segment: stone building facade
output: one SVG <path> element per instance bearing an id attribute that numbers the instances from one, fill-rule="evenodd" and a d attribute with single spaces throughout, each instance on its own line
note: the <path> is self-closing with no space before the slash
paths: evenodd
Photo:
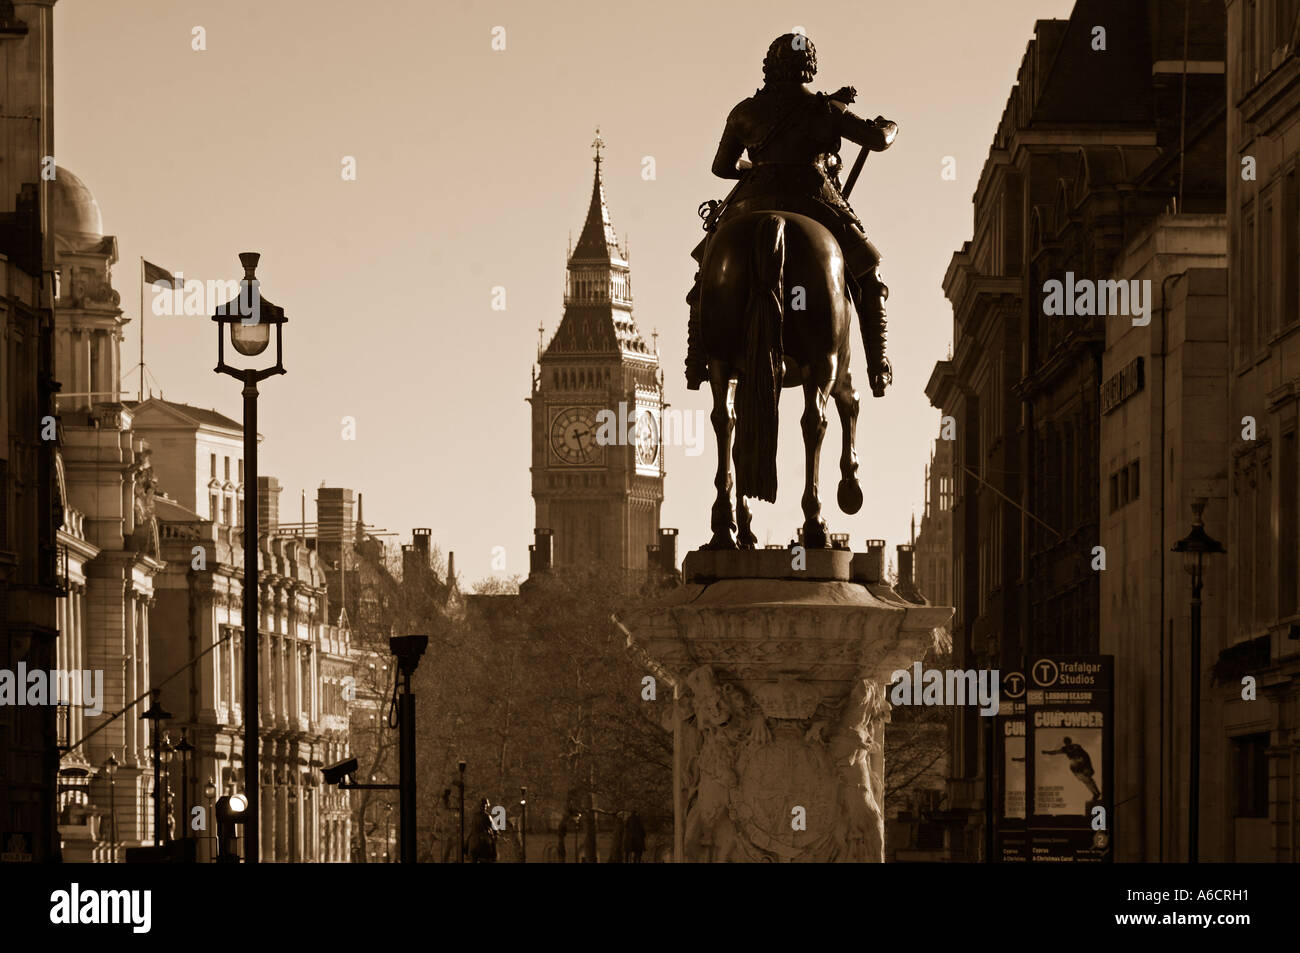
<path id="1" fill-rule="evenodd" d="M 955 422 L 953 536 L 954 667 L 1015 670 L 1033 653 L 1099 653 L 1100 572 L 1093 568 L 1101 534 L 1100 406 L 1106 336 L 1111 324 L 1129 322 L 1129 313 L 1102 316 L 1096 303 L 1058 314 L 1047 304 L 1049 281 L 1115 281 L 1121 253 L 1166 209 L 1199 214 L 1222 211 L 1222 83 L 1210 64 L 1222 61 L 1222 8 L 1212 2 L 1191 1 L 1185 37 L 1183 5 L 1157 1 L 1079 0 L 1068 20 L 1038 21 L 975 189 L 973 238 L 953 257 L 943 284 L 954 311 L 953 357 L 937 364 L 926 389 L 932 403 Z M 948 804 L 954 839 L 969 860 L 982 854 L 986 782 L 983 769 L 986 727 L 972 709 L 956 711 Z M 1097 48 L 1099 24 L 1104 24 L 1104 50 Z"/>
<path id="2" fill-rule="evenodd" d="M 1100 439 L 1100 542 L 1106 554 L 1106 570 L 1100 573 L 1099 633 L 1101 651 L 1115 659 L 1115 773 L 1116 859 L 1124 862 L 1185 859 L 1189 734 L 1187 717 L 1191 581 L 1173 547 L 1191 528 L 1193 501 L 1206 499 L 1205 522 L 1212 534 L 1221 536 L 1225 528 L 1227 492 L 1227 235 L 1224 215 L 1162 214 L 1125 249 L 1114 270 L 1126 279 L 1150 281 L 1153 297 L 1151 323 L 1108 322 L 1102 368 Z M 1203 618 L 1204 658 L 1215 659 L 1224 639 L 1224 567 L 1212 559 L 1207 566 Z M 1209 805 L 1219 803 L 1231 769 L 1218 757 L 1219 745 L 1202 735 L 1202 773 Z"/>
<path id="3" fill-rule="evenodd" d="M 0 17 L 0 96 L 5 104 L 0 128 L 0 274 L 0 506 L 0 669 L 15 673 L 20 663 L 30 669 L 50 670 L 56 667 L 57 530 L 61 520 L 56 478 L 58 435 L 50 430 L 56 411 L 52 305 L 54 264 L 47 219 L 49 183 L 42 176 L 42 158 L 53 154 L 53 0 L 11 3 Z M 56 780 L 59 760 L 55 709 L 51 705 L 0 705 L 0 852 L 19 860 L 50 861 L 60 856 L 56 811 Z"/>
<path id="4" fill-rule="evenodd" d="M 1221 642 L 1206 646 L 1203 690 L 1219 704 L 1204 708 L 1203 735 L 1212 746 L 1201 761 L 1226 765 L 1233 781 L 1218 800 L 1213 789 L 1201 792 L 1203 859 L 1295 861 L 1300 858 L 1300 555 L 1300 478 L 1297 474 L 1300 391 L 1300 211 L 1300 5 L 1289 0 L 1227 0 L 1227 135 L 1226 166 L 1229 266 L 1228 289 L 1228 411 L 1226 415 L 1227 533 L 1206 514 L 1207 529 L 1226 545 L 1226 633 Z M 1243 698 L 1242 679 L 1249 677 L 1259 686 L 1256 699 Z M 1206 584 L 1223 587 L 1222 574 Z"/>
<path id="5" fill-rule="evenodd" d="M 162 566 L 154 507 L 156 487 L 148 446 L 134 427 L 134 415 L 119 393 L 121 332 L 127 321 L 112 283 L 112 269 L 118 258 L 116 237 L 105 235 L 99 206 L 85 184 L 68 169 L 59 169 L 51 188 L 51 222 L 56 268 L 54 355 L 61 388 L 58 399 L 62 437 L 60 468 L 66 502 L 59 546 L 69 589 L 61 600 L 60 668 L 102 672 L 104 693 L 94 717 L 75 704 L 59 710 L 67 728 L 60 770 L 60 810 L 66 860 L 120 860 L 122 849 L 154 842 L 152 735 L 134 707 L 155 683 L 149 650 L 149 613 L 154 599 L 154 579 Z M 112 778 L 105 768 L 111 756 L 118 764 Z M 99 837 L 92 837 L 91 821 L 97 821 Z"/>

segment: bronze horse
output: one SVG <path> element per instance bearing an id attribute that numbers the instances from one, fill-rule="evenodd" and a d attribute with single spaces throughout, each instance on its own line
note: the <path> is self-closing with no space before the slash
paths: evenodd
<path id="1" fill-rule="evenodd" d="M 814 218 L 792 211 L 738 211 L 723 221 L 707 242 L 701 268 L 701 342 L 707 356 L 713 403 L 711 419 L 717 441 L 718 459 L 709 548 L 755 548 L 747 497 L 775 502 L 778 408 L 781 387 L 803 386 L 805 403 L 801 420 L 805 453 L 803 544 L 809 548 L 826 548 L 828 538 L 818 493 L 819 456 L 827 425 L 826 404 L 833 397 L 843 429 L 837 502 L 845 514 L 857 513 L 863 501 L 854 442 L 859 401 L 849 373 L 850 329 L 855 308 L 847 286 L 842 252 L 834 235 Z M 733 428 L 735 432 L 736 504 L 734 517 L 730 497 Z M 731 400 L 731 382 L 736 382 L 734 406 Z"/>

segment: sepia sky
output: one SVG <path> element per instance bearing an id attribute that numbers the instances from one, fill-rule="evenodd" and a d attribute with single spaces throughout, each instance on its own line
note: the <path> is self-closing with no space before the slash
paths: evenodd
<path id="1" fill-rule="evenodd" d="M 541 323 L 549 340 L 561 316 L 566 242 L 581 226 L 590 192 L 594 127 L 605 139 L 605 183 L 614 227 L 630 240 L 636 321 L 647 341 L 657 329 L 669 403 L 678 410 L 709 410 L 708 390 L 686 391 L 682 375 L 692 248 L 702 234 L 695 208 L 729 189 L 708 170 L 727 112 L 761 83 L 761 60 L 771 39 L 800 25 L 817 46 L 820 90 L 856 86 L 855 113 L 897 120 L 901 131 L 891 150 L 871 157 L 851 200 L 884 257 L 894 384 L 883 400 L 870 397 L 859 333 L 854 331 L 853 370 L 864 401 L 857 434 L 866 504 L 849 518 L 835 508 L 839 429 L 833 418 L 823 450 L 822 494 L 830 530 L 850 532 L 855 550 L 870 536 L 905 543 L 911 514 L 921 517 L 924 469 L 939 422 L 922 389 L 951 340 L 951 311 L 939 285 L 952 253 L 972 234 L 972 192 L 1036 18 L 1067 17 L 1073 0 L 740 3 L 416 0 L 366 4 L 348 0 L 62 0 L 55 9 L 56 159 L 88 184 L 121 251 L 113 282 L 131 320 L 123 347 L 124 372 L 138 361 L 138 256 L 198 279 L 239 278 L 238 252 L 259 251 L 263 293 L 286 309 L 285 376 L 265 381 L 260 404 L 261 472 L 280 478 L 282 520 L 298 520 L 299 494 L 324 484 L 361 491 L 366 521 L 409 537 L 411 526 L 429 526 L 442 552 L 453 549 L 464 585 L 489 575 L 494 546 L 507 549 L 506 575 L 525 574 L 532 533 L 528 393 Z M 146 361 L 165 398 L 242 416 L 238 382 L 215 374 L 215 329 L 207 318 L 146 316 Z M 707 541 L 715 456 L 708 439 L 698 456 L 669 446 L 662 525 L 681 528 L 681 553 Z M 787 543 L 802 520 L 801 392 L 783 394 L 779 503 L 754 505 L 759 542 Z M 956 182 L 939 178 L 944 156 L 956 158 Z M 493 286 L 506 287 L 506 311 L 491 310 Z M 341 178 L 344 156 L 356 157 L 357 181 Z M 191 50 L 193 27 L 205 29 L 207 51 Z M 495 26 L 506 29 L 506 51 L 490 49 Z M 356 440 L 341 439 L 345 415 L 356 418 Z M 656 179 L 641 178 L 644 156 L 654 157 Z M 126 397 L 135 398 L 137 376 L 124 377 Z M 858 147 L 845 143 L 846 167 Z"/>

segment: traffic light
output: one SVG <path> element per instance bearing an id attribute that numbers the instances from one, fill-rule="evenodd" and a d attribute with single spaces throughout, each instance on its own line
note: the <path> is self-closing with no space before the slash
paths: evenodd
<path id="1" fill-rule="evenodd" d="M 244 823 L 248 800 L 241 793 L 222 797 L 216 801 L 215 808 L 217 827 L 218 863 L 239 863 L 241 859 L 237 851 L 237 838 L 236 825 Z"/>

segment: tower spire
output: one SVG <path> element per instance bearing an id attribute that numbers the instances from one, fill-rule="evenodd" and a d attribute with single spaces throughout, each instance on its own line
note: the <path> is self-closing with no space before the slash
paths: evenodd
<path id="1" fill-rule="evenodd" d="M 605 144 L 598 127 L 593 143 L 595 168 L 591 199 L 585 222 L 576 245 L 571 250 L 571 258 L 588 260 L 615 261 L 624 260 L 615 231 L 611 222 L 603 187 L 602 166 L 602 154 Z"/>

